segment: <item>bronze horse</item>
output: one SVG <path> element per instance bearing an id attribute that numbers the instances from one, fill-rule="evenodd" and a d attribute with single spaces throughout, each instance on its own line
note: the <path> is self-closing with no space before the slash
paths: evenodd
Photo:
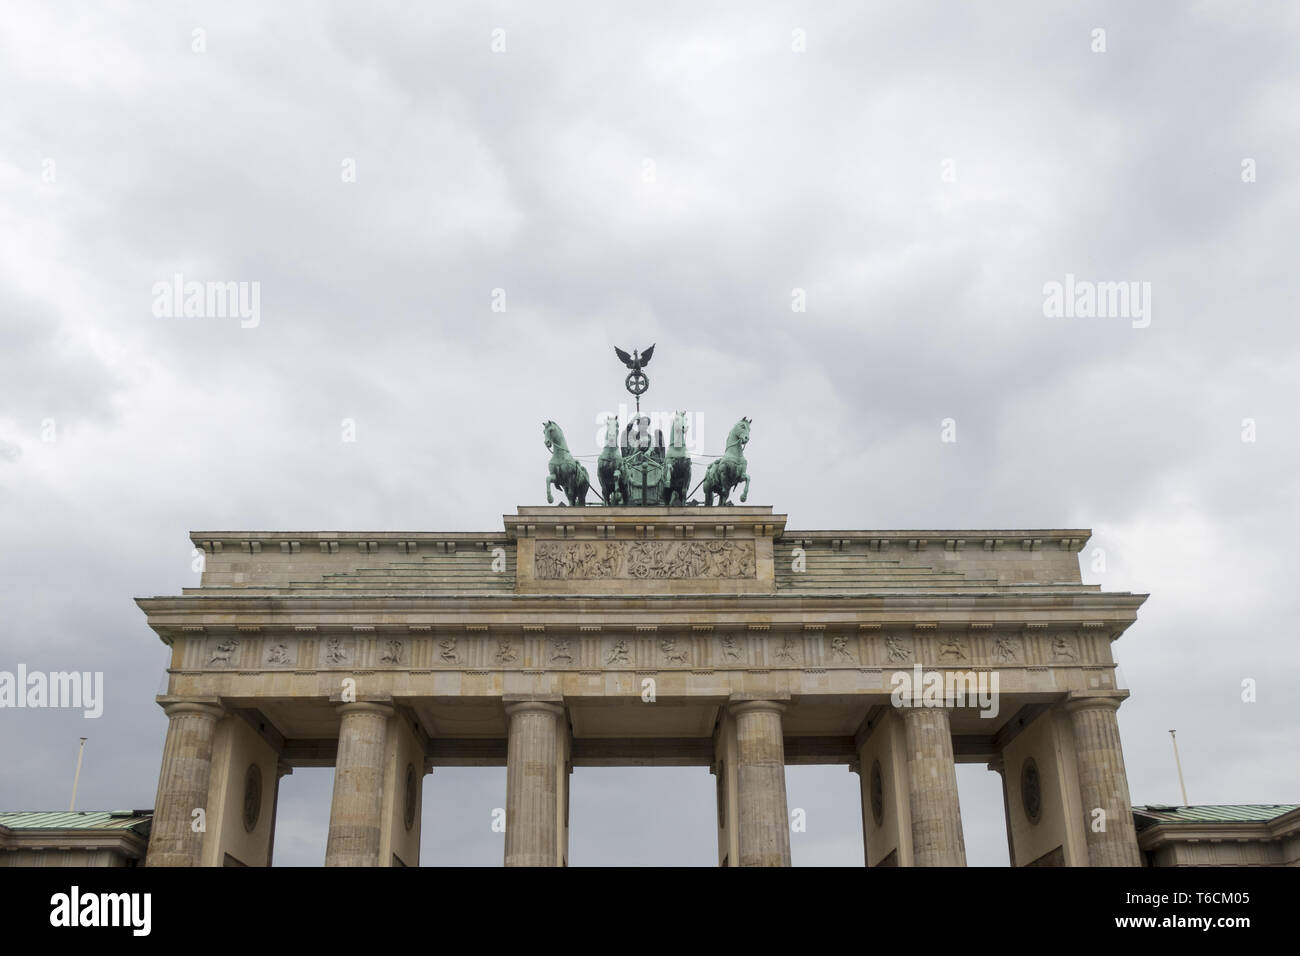
<path id="1" fill-rule="evenodd" d="M 552 486 L 560 489 L 566 496 L 567 504 L 582 506 L 586 504 L 585 497 L 590 487 L 588 474 L 584 466 L 577 462 L 570 453 L 561 428 L 555 422 L 547 420 L 543 425 L 544 442 L 548 450 L 552 451 L 546 483 L 546 496 L 548 504 L 553 503 Z"/>
<path id="2" fill-rule="evenodd" d="M 606 505 L 613 506 L 626 504 L 628 500 L 628 476 L 624 463 L 619 438 L 618 417 L 609 415 L 606 420 L 606 429 L 604 445 L 597 460 L 598 479 L 601 489 L 601 495 Z"/>
<path id="3" fill-rule="evenodd" d="M 718 494 L 719 505 L 730 505 L 728 498 L 734 487 L 742 481 L 746 484 L 739 498 L 740 503 L 746 502 L 750 484 L 750 477 L 747 472 L 747 462 L 743 455 L 743 451 L 749 440 L 751 419 L 746 417 L 737 422 L 728 435 L 725 454 L 708 465 L 703 485 L 706 506 L 713 506 L 713 495 Z"/>
<path id="4" fill-rule="evenodd" d="M 685 441 L 687 427 L 686 412 L 680 411 L 675 413 L 674 419 L 670 432 L 670 439 L 665 458 L 665 481 L 663 490 L 664 504 L 670 506 L 678 506 L 685 505 L 690 486 L 692 463 Z"/>

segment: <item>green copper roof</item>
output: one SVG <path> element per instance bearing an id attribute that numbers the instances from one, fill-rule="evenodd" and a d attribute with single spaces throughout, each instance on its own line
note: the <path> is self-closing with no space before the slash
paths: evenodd
<path id="1" fill-rule="evenodd" d="M 130 830 L 146 835 L 152 818 L 152 810 L 144 811 L 0 811 L 0 826 L 15 830 L 55 830 L 68 829 L 91 830 L 118 829 Z"/>
<path id="2" fill-rule="evenodd" d="M 1296 809 L 1299 805 L 1214 805 L 1180 806 L 1149 805 L 1133 807 L 1134 813 L 1149 819 L 1138 822 L 1150 825 L 1174 823 L 1251 823 L 1266 822 Z"/>

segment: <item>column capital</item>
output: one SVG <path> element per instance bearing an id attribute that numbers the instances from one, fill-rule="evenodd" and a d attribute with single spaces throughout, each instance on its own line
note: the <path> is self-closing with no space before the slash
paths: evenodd
<path id="1" fill-rule="evenodd" d="M 359 700 L 350 702 L 339 703 L 335 708 L 336 712 L 345 717 L 354 714 L 373 714 L 387 718 L 393 717 L 397 713 L 390 700 Z"/>
<path id="2" fill-rule="evenodd" d="M 778 700 L 762 699 L 755 700 L 733 700 L 728 705 L 729 713 L 733 716 L 757 712 L 766 712 L 778 714 L 782 714 L 786 708 L 786 703 Z"/>
<path id="3" fill-rule="evenodd" d="M 891 709 L 898 714 L 905 720 L 925 716 L 931 714 L 942 714 L 946 721 L 950 721 L 952 714 L 956 708 L 946 705 L 937 706 L 904 706 Z"/>
<path id="4" fill-rule="evenodd" d="M 155 699 L 169 718 L 188 714 L 206 717 L 214 720 L 219 719 L 226 714 L 226 710 L 220 699 L 216 697 L 188 698 L 182 697 L 160 696 Z"/>
<path id="5" fill-rule="evenodd" d="M 502 698 L 506 714 L 509 717 L 518 713 L 535 712 L 545 713 L 558 718 L 564 716 L 564 707 L 561 699 L 516 699 Z"/>
<path id="6" fill-rule="evenodd" d="M 1127 690 L 1114 691 L 1098 693 L 1072 692 L 1067 698 L 1063 705 L 1066 712 L 1071 713 L 1087 709 L 1103 709 L 1113 712 L 1117 711 L 1123 702 L 1129 695 Z"/>

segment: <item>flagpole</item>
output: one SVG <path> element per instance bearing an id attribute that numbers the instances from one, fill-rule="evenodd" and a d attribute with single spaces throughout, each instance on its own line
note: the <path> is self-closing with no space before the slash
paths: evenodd
<path id="1" fill-rule="evenodd" d="M 74 783 L 69 811 L 71 812 L 75 810 L 75 805 L 85 745 L 87 738 L 81 736 L 79 751 L 74 778 Z"/>
<path id="2" fill-rule="evenodd" d="M 1169 731 L 1173 748 L 1183 802 L 1183 806 L 1189 806 L 1188 802 L 1180 759 L 1176 741 L 1176 730 L 1171 729 Z"/>

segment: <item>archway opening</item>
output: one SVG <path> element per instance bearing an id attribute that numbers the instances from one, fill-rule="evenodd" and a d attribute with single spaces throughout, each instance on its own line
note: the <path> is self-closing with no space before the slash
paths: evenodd
<path id="1" fill-rule="evenodd" d="M 865 866 L 859 777 L 842 765 L 787 765 L 786 770 L 787 805 L 790 816 L 791 863 L 795 866 Z"/>
<path id="2" fill-rule="evenodd" d="M 420 866 L 503 866 L 506 792 L 506 769 L 503 765 L 477 767 L 437 767 L 423 778 L 420 855 Z"/>
<path id="3" fill-rule="evenodd" d="M 956 772 L 967 866 L 1008 867 L 1010 862 L 1001 776 L 982 763 L 957 763 Z"/>
<path id="4" fill-rule="evenodd" d="M 578 767 L 570 775 L 569 860 L 571 866 L 717 866 L 716 788 L 714 778 L 705 767 Z"/>
<path id="5" fill-rule="evenodd" d="M 334 773 L 333 767 L 296 768 L 293 773 L 280 778 L 277 801 L 272 853 L 272 866 L 318 867 L 324 864 L 328 837 Z"/>

